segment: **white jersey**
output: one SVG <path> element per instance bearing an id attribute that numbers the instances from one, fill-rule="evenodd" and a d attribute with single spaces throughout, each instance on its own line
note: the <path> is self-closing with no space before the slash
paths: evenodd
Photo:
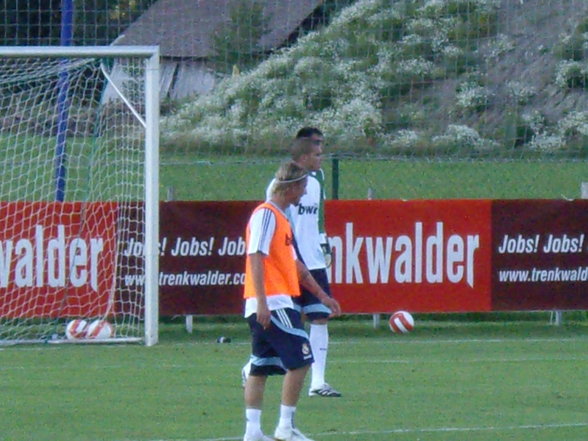
<path id="1" fill-rule="evenodd" d="M 314 172 L 310 172 L 307 181 L 306 194 L 302 196 L 299 204 L 295 206 L 291 205 L 288 208 L 286 213 L 291 223 L 298 249 L 305 264 L 309 270 L 326 268 L 325 258 L 321 247 L 321 243 L 326 243 L 327 239 L 324 229 L 324 201 L 325 197 L 324 186 L 324 174 L 322 170 Z M 266 192 L 267 199 L 269 199 L 274 180 L 272 180 Z"/>

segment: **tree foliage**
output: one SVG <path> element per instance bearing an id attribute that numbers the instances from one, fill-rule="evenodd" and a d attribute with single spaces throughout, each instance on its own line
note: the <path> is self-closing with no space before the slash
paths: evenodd
<path id="1" fill-rule="evenodd" d="M 260 39 L 269 29 L 269 18 L 264 14 L 262 1 L 256 0 L 247 0 L 235 3 L 229 12 L 229 20 L 217 28 L 213 35 L 213 48 L 215 53 L 212 59 L 219 70 L 229 72 L 236 66 L 240 71 L 253 66 L 260 56 L 262 51 L 260 44 Z"/>

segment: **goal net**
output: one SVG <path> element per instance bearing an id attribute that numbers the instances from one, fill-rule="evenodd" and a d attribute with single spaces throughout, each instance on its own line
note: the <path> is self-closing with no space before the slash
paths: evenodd
<path id="1" fill-rule="evenodd" d="M 79 341 L 136 341 L 151 345 L 157 343 L 158 131 L 158 49 L 151 47 L 41 47 L 0 47 L 0 161 L 3 172 L 0 181 L 0 344 Z M 135 283 L 126 283 L 130 276 Z"/>

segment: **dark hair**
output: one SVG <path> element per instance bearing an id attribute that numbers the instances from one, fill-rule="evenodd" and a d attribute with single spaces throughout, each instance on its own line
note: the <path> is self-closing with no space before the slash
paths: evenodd
<path id="1" fill-rule="evenodd" d="M 309 137 L 301 137 L 293 140 L 291 144 L 289 149 L 291 157 L 294 161 L 297 161 L 304 155 L 310 154 L 314 150 L 316 143 Z"/>
<path id="2" fill-rule="evenodd" d="M 303 127 L 297 132 L 296 136 L 297 140 L 299 138 L 309 138 L 313 136 L 313 135 L 324 136 L 323 134 L 318 128 L 314 127 Z"/>

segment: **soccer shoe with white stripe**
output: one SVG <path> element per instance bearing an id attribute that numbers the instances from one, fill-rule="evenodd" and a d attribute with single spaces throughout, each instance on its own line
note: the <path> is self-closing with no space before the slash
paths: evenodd
<path id="1" fill-rule="evenodd" d="M 343 395 L 342 394 L 325 382 L 323 385 L 318 388 L 310 389 L 309 394 L 309 396 L 334 397 L 340 397 Z"/>
<path id="2" fill-rule="evenodd" d="M 276 441 L 314 441 L 303 434 L 296 428 L 282 428 L 278 427 L 274 433 L 274 437 Z"/>

